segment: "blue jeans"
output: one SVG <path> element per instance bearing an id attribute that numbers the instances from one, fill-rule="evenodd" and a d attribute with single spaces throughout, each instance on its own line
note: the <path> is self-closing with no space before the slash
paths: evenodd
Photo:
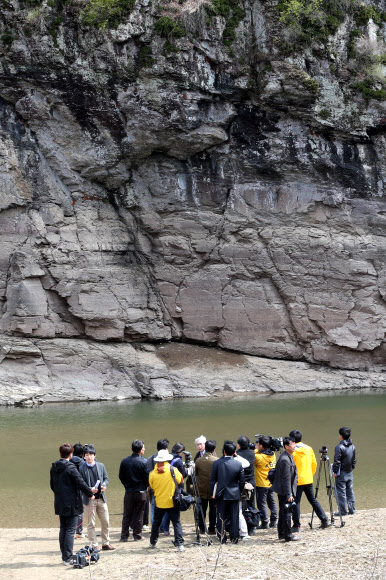
<path id="1" fill-rule="evenodd" d="M 155 499 L 153 494 L 151 498 L 150 511 L 150 523 L 152 524 L 154 520 L 155 501 Z"/>
<path id="2" fill-rule="evenodd" d="M 335 478 L 336 496 L 339 509 L 342 515 L 347 515 L 347 506 L 348 508 L 348 513 L 353 514 L 355 511 L 355 498 L 353 490 L 353 472 L 342 472 Z"/>
<path id="3" fill-rule="evenodd" d="M 165 532 L 169 532 L 170 521 L 170 517 L 168 512 L 166 512 L 163 517 L 160 527 L 160 529 L 164 531 Z"/>
<path id="4" fill-rule="evenodd" d="M 268 522 L 275 523 L 278 517 L 277 508 L 274 497 L 274 493 L 271 487 L 256 487 L 257 497 L 257 506 L 260 513 L 261 522 L 268 525 Z M 267 503 L 271 513 L 268 517 Z"/>

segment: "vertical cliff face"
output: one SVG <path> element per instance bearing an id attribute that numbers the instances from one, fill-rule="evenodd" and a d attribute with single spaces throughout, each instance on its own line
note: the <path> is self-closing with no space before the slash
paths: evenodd
<path id="1" fill-rule="evenodd" d="M 362 6 L 341 0 L 332 26 L 331 13 L 310 33 L 307 21 L 294 26 L 284 20 L 286 2 L 270 0 L 215 3 L 187 0 L 183 3 L 154 4 L 140 0 L 117 22 L 103 30 L 81 24 L 82 5 L 47 2 L 31 4 L 2 0 L 0 59 L 0 201 L 1 245 L 0 268 L 1 330 L 4 337 L 29 338 L 29 344 L 56 339 L 143 343 L 176 340 L 217 346 L 252 355 L 325 364 L 338 368 L 383 369 L 385 361 L 385 224 L 385 35 L 384 2 Z"/>

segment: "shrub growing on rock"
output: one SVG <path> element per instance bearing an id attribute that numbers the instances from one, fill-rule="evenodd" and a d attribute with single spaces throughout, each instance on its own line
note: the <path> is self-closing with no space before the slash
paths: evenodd
<path id="1" fill-rule="evenodd" d="M 102 29 L 111 28 L 115 28 L 120 24 L 122 20 L 130 14 L 133 9 L 135 4 L 135 0 L 90 0 L 81 13 L 81 19 L 84 24 Z"/>

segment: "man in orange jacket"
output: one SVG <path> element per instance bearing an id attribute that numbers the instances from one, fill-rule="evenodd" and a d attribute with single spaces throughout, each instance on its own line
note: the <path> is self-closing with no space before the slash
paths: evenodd
<path id="1" fill-rule="evenodd" d="M 292 430 L 289 435 L 295 440 L 296 446 L 293 456 L 294 461 L 296 465 L 298 473 L 298 481 L 296 497 L 296 506 L 292 513 L 293 517 L 293 524 L 292 533 L 300 532 L 300 503 L 303 492 L 305 493 L 307 499 L 313 508 L 316 514 L 321 521 L 321 527 L 326 528 L 331 525 L 323 509 L 314 496 L 313 483 L 313 477 L 315 473 L 317 464 L 315 456 L 312 448 L 302 442 L 302 433 L 297 430 Z"/>

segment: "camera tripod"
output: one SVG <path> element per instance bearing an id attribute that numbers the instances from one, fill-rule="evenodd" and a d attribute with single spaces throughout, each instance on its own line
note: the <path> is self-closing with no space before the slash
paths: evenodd
<path id="1" fill-rule="evenodd" d="M 332 468 L 330 460 L 327 454 L 328 450 L 326 446 L 321 446 L 323 447 L 319 451 L 321 454 L 318 471 L 317 478 L 317 482 L 315 488 L 315 499 L 317 499 L 320 485 L 320 481 L 322 470 L 324 474 L 327 495 L 329 500 L 329 505 L 331 517 L 331 524 L 333 524 L 335 519 L 333 506 L 332 497 L 334 497 L 337 505 L 337 511 L 339 512 L 340 520 L 340 527 L 342 527 L 346 524 L 343 520 L 337 500 L 336 496 L 336 492 L 334 480 L 332 474 Z M 311 520 L 309 525 L 312 530 L 312 527 L 315 510 L 313 508 Z"/>
<path id="2" fill-rule="evenodd" d="M 191 481 L 192 491 L 196 499 L 193 505 L 194 520 L 195 524 L 196 538 L 195 544 L 201 544 L 201 536 L 205 535 L 206 540 L 206 544 L 209 546 L 213 543 L 209 536 L 201 502 L 201 499 L 198 487 L 196 474 L 194 468 L 189 476 Z M 201 535 L 199 524 L 199 516 L 201 516 L 201 521 L 203 522 L 205 533 Z M 192 466 L 194 467 L 194 462 L 187 462 L 184 466 L 188 468 Z"/>

